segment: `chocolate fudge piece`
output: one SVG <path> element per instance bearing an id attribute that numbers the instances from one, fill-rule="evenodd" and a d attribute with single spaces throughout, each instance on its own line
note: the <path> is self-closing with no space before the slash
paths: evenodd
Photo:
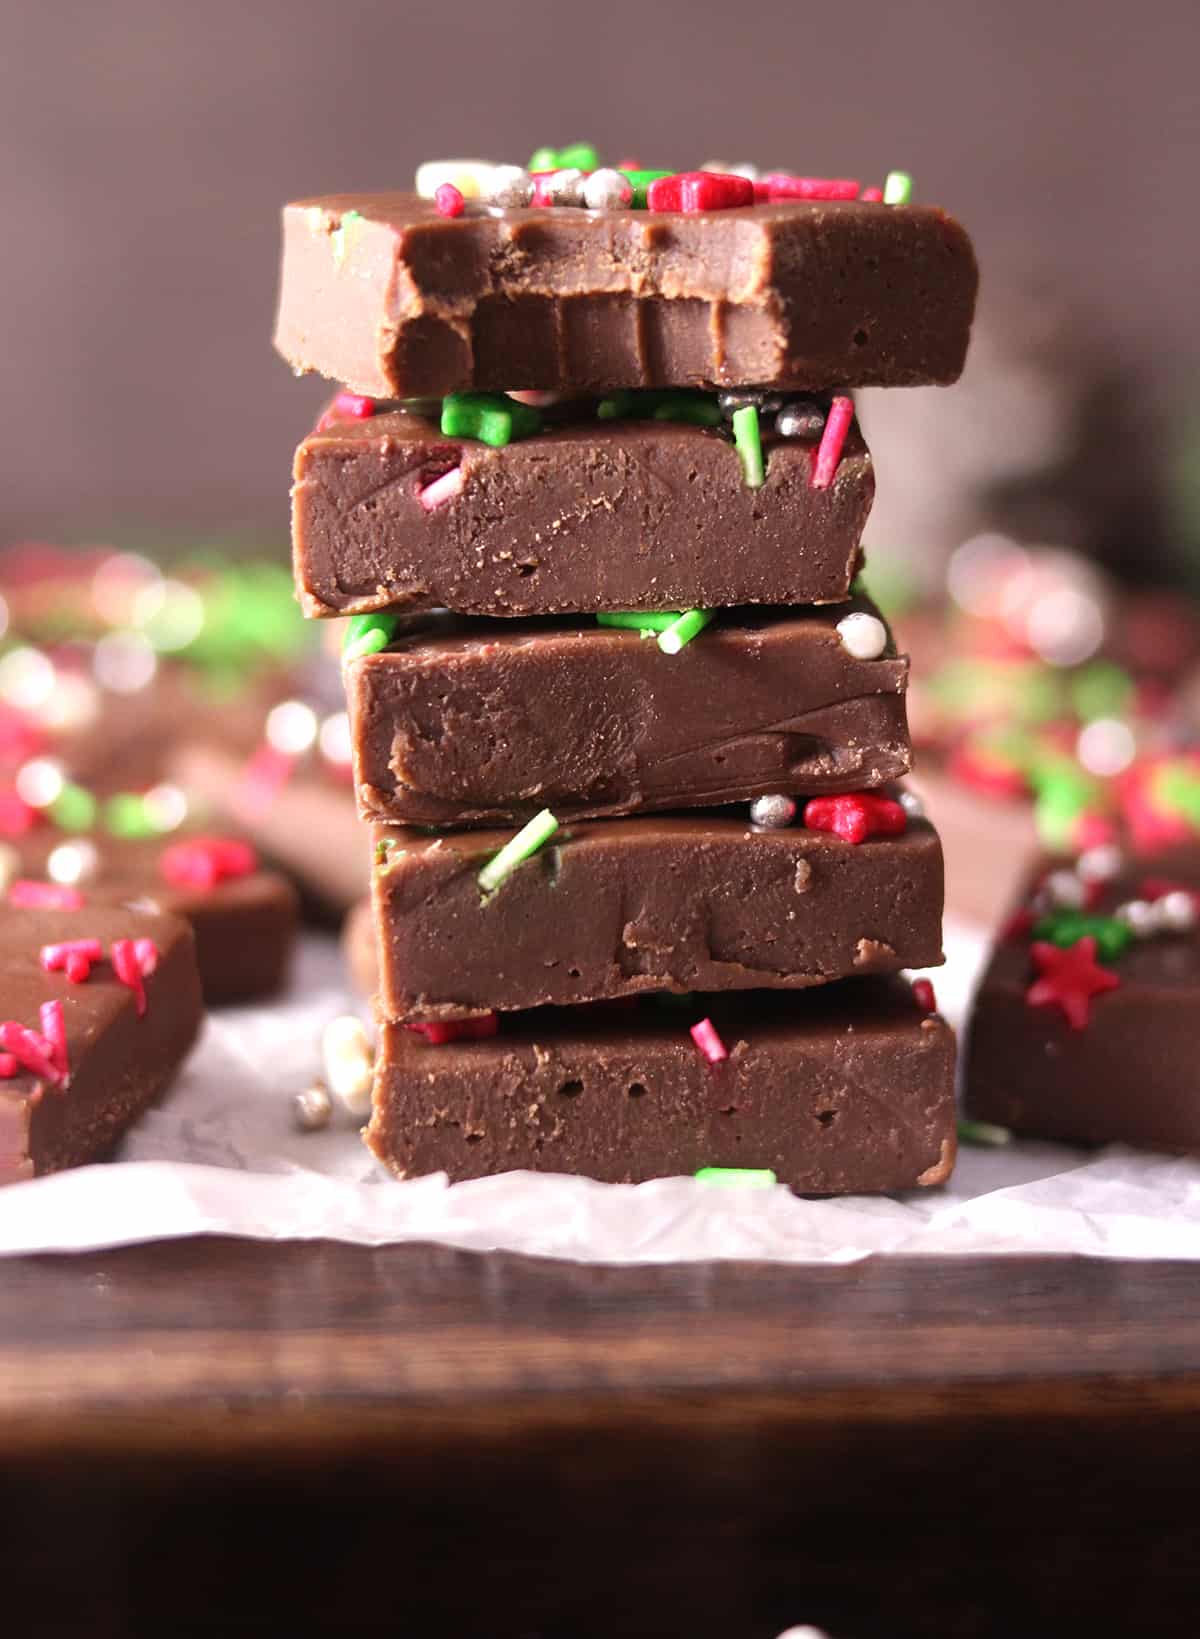
<path id="1" fill-rule="evenodd" d="M 603 627 L 588 619 L 510 623 L 431 615 L 407 618 L 390 648 L 351 660 L 345 670 L 359 808 L 363 818 L 437 826 L 522 822 L 545 805 L 561 820 L 748 800 L 764 792 L 829 793 L 875 786 L 906 773 L 910 758 L 904 699 L 908 663 L 888 645 L 880 659 L 857 660 L 843 643 L 836 626 L 849 611 L 878 614 L 867 600 L 815 609 L 727 611 L 675 656 L 637 631 Z"/>
<path id="2" fill-rule="evenodd" d="M 783 202 L 694 214 L 623 210 L 596 212 L 560 207 L 493 211 L 475 204 L 456 220 L 441 216 L 431 201 L 397 192 L 316 197 L 286 206 L 276 347 L 297 372 L 314 370 L 374 397 L 400 398 L 470 389 L 603 389 L 608 387 L 778 384 L 810 389 L 950 383 L 963 369 L 978 273 L 970 241 L 960 225 L 938 208 L 853 202 Z"/>
<path id="3" fill-rule="evenodd" d="M 294 563 L 300 601 L 307 616 L 327 616 L 389 608 L 417 610 L 442 606 L 466 614 L 505 616 L 621 610 L 833 602 L 848 597 L 874 489 L 871 456 L 852 429 L 831 486 L 815 489 L 809 482 L 819 438 L 775 438 L 770 417 L 762 417 L 767 478 L 759 489 L 747 488 L 735 445 L 714 428 L 655 420 L 602 420 L 588 401 L 589 419 L 567 423 L 499 448 L 446 438 L 434 422 L 395 410 L 363 419 L 338 421 L 306 437 L 296 453 L 292 496 Z M 453 498 L 427 509 L 421 491 L 456 468 L 462 484 Z"/>
<path id="4" fill-rule="evenodd" d="M 228 840 L 173 834 L 158 839 L 130 840 L 101 836 L 85 839 L 50 832 L 36 833 L 19 848 L 26 876 L 45 880 L 53 851 L 64 848 L 77 849 L 88 863 L 74 883 L 88 913 L 93 905 L 121 904 L 184 918 L 192 927 L 206 1005 L 245 1001 L 275 993 L 286 979 L 298 926 L 297 892 L 283 875 L 259 868 L 252 851 L 238 844 L 241 868 L 206 887 L 201 880 L 186 881 L 164 875 L 164 857 L 178 848 Z"/>
<path id="5" fill-rule="evenodd" d="M 646 992 L 804 987 L 847 976 L 938 964 L 941 956 L 942 855 L 935 831 L 918 819 L 900 836 L 876 836 L 857 846 L 801 825 L 755 831 L 742 811 L 586 821 L 565 827 L 490 894 L 480 891 L 477 873 L 508 839 L 508 832 L 474 831 L 438 836 L 401 828 L 377 827 L 374 896 L 380 951 L 379 1010 L 390 1018 L 454 1019 L 473 1013 L 597 1000 Z"/>
<path id="6" fill-rule="evenodd" d="M 939 1017 L 922 1012 L 902 979 L 865 978 L 796 994 L 760 991 L 675 999 L 596 1004 L 502 1016 L 497 1035 L 436 1045 L 399 1022 L 382 1022 L 368 1144 L 377 1156 L 401 1177 L 444 1170 L 455 1180 L 518 1168 L 584 1174 L 603 1181 L 624 1182 L 693 1172 L 704 1166 L 770 1168 L 793 1190 L 814 1193 L 881 1191 L 942 1183 L 952 1170 L 955 1148 L 952 1033 Z M 708 1018 L 729 1054 L 723 1062 L 709 1063 L 689 1036 L 691 1024 Z"/>
<path id="7" fill-rule="evenodd" d="M 1173 932 L 1167 924 L 1133 939 L 1117 952 L 1109 945 L 1111 914 L 1117 905 L 1136 901 L 1162 921 L 1165 891 L 1174 888 L 1200 907 L 1200 849 L 1129 862 L 1081 915 L 1099 920 L 1096 948 L 1061 950 L 1067 965 L 1040 991 L 1031 988 L 1047 977 L 1033 950 L 1040 921 L 1030 928 L 1031 910 L 1018 914 L 997 945 L 976 994 L 965 1045 L 965 1105 L 969 1115 L 1033 1137 L 1092 1145 L 1115 1142 L 1175 1152 L 1200 1152 L 1200 1086 L 1196 1077 L 1200 1042 L 1200 935 L 1194 922 Z M 1065 937 L 1097 922 L 1070 923 L 1061 911 Z M 1032 880 L 1022 905 L 1027 908 L 1045 867 Z M 1063 999 L 1033 1005 L 1049 989 Z M 1077 1009 L 1075 1026 L 1067 1019 L 1066 1007 Z"/>
<path id="8" fill-rule="evenodd" d="M 184 920 L 171 916 L 144 915 L 110 905 L 95 905 L 85 912 L 7 909 L 0 917 L 0 1019 L 43 1034 L 42 1005 L 61 1003 L 67 1071 L 55 1077 L 0 1059 L 0 1181 L 2 1185 L 99 1159 L 167 1085 L 196 1038 L 203 1015 L 193 933 Z M 42 948 L 80 939 L 97 940 L 103 952 L 80 982 L 60 971 L 45 971 L 41 961 Z M 145 1011 L 139 1011 L 138 988 L 118 978 L 111 951 L 115 941 L 152 941 L 158 957 L 139 966 Z"/>

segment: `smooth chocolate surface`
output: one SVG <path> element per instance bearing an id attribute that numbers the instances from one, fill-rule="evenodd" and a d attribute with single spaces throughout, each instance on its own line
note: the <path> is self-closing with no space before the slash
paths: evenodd
<path id="1" fill-rule="evenodd" d="M 704 1166 L 770 1168 L 794 1190 L 812 1193 L 874 1192 L 942 1183 L 952 1170 L 955 1148 L 952 1032 L 938 1016 L 922 1014 L 902 979 L 858 979 L 798 994 L 759 992 L 602 1004 L 502 1016 L 499 1035 L 435 1046 L 400 1023 L 382 1023 L 368 1143 L 376 1155 L 402 1177 L 444 1170 L 455 1180 L 515 1169 L 580 1173 L 613 1183 L 691 1173 Z M 709 1017 L 730 1054 L 724 1062 L 710 1065 L 691 1040 L 690 1025 Z"/>
<path id="2" fill-rule="evenodd" d="M 395 410 L 365 419 L 346 420 L 308 435 L 295 453 L 292 522 L 295 575 L 302 608 L 310 617 L 376 610 L 444 607 L 466 614 L 509 616 L 618 610 L 832 602 L 845 599 L 859 564 L 859 543 L 875 491 L 871 459 L 856 429 L 851 431 L 832 486 L 813 489 L 809 483 L 817 440 L 773 437 L 770 417 L 763 417 L 766 481 L 758 490 L 746 487 L 737 450 L 717 429 L 659 421 L 589 419 L 558 426 L 502 447 L 443 437 L 436 423 Z M 418 498 L 420 489 L 456 466 L 463 476 L 460 494 L 428 511 Z"/>
<path id="3" fill-rule="evenodd" d="M 601 627 L 593 621 L 469 622 L 448 616 L 412 617 L 389 647 L 345 667 L 358 802 L 363 818 L 435 826 L 522 822 L 545 806 L 560 820 L 742 801 L 772 791 L 815 794 L 874 787 L 907 772 L 911 757 L 903 702 L 909 662 L 890 651 L 877 660 L 857 660 L 844 648 L 835 626 L 850 608 L 876 612 L 867 599 L 813 610 L 727 611 L 674 657 L 635 631 Z"/>
<path id="4" fill-rule="evenodd" d="M 390 1018 L 457 1018 L 476 1012 L 584 1002 L 645 992 L 805 987 L 844 977 L 941 962 L 942 860 L 937 835 L 926 821 L 913 821 L 903 836 L 872 838 L 857 846 L 801 826 L 755 831 L 743 810 L 572 823 L 487 896 L 479 889 L 477 874 L 510 833 L 479 831 L 433 836 L 404 828 L 377 827 L 374 896 L 380 956 L 379 1009 Z"/>
<path id="5" fill-rule="evenodd" d="M 790 202 L 691 215 L 631 210 L 595 212 L 563 207 L 496 211 L 473 205 L 458 219 L 441 217 L 432 202 L 398 193 L 329 195 L 287 205 L 275 346 L 296 371 L 316 371 L 374 397 L 437 395 L 461 389 L 584 389 L 639 386 L 777 384 L 813 389 L 950 383 L 962 371 L 978 275 L 970 241 L 960 225 L 938 208 L 849 202 Z"/>
<path id="6" fill-rule="evenodd" d="M 86 907 L 76 915 L 85 920 L 94 905 L 124 904 L 142 911 L 180 916 L 191 924 L 205 1002 L 210 1005 L 247 1001 L 274 993 L 284 984 L 298 928 L 298 899 L 294 887 L 279 873 L 263 869 L 204 888 L 171 882 L 162 874 L 161 861 L 164 851 L 187 836 L 173 833 L 161 839 L 128 840 L 99 836 L 90 839 L 98 850 L 97 870 L 76 884 Z M 43 879 L 52 849 L 76 839 L 55 833 L 37 833 L 20 848 L 26 874 Z"/>
<path id="7" fill-rule="evenodd" d="M 1200 932 L 1193 930 L 1138 939 L 1106 966 L 1120 978 L 1119 986 L 1092 998 L 1085 1028 L 1073 1029 L 1056 1006 L 1031 1006 L 1025 997 L 1036 975 L 1027 932 L 1000 939 L 977 991 L 965 1038 L 965 1106 L 972 1117 L 1000 1124 L 1026 1136 L 1091 1145 L 1116 1142 L 1173 1152 L 1200 1152 L 1200 1083 L 1196 1071 L 1200 1046 Z M 1200 851 L 1188 850 L 1138 861 L 1107 887 L 1094 909 L 1104 915 L 1120 902 L 1136 898 L 1146 877 L 1165 877 L 1200 890 Z"/>
<path id="8" fill-rule="evenodd" d="M 185 921 L 172 916 L 145 915 L 107 904 L 73 912 L 6 909 L 0 916 L 0 1017 L 39 1030 L 40 1004 L 56 999 L 62 1003 L 70 1079 L 65 1087 L 48 1083 L 26 1069 L 0 1081 L 0 1185 L 99 1159 L 165 1087 L 196 1039 L 203 1013 L 193 934 Z M 160 952 L 157 968 L 145 978 L 146 1011 L 139 1017 L 133 989 L 117 980 L 108 953 L 113 940 L 151 938 Z M 83 983 L 71 983 L 63 973 L 43 971 L 38 957 L 42 946 L 80 938 L 98 938 L 106 954 Z"/>

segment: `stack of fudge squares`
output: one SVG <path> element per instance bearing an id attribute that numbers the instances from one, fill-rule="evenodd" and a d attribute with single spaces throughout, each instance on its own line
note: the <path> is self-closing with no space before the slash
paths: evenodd
<path id="1" fill-rule="evenodd" d="M 900 974 L 941 961 L 942 854 L 936 833 L 898 781 L 909 769 L 905 660 L 857 577 L 874 479 L 848 390 L 953 382 L 963 366 L 978 279 L 969 237 L 943 210 L 909 203 L 907 178 L 893 174 L 885 189 L 797 176 L 609 169 L 581 148 L 539 152 L 529 168 L 462 161 L 422 166 L 415 192 L 328 196 L 287 206 L 277 346 L 297 373 L 315 369 L 343 386 L 295 456 L 294 571 L 306 614 L 348 618 L 344 660 L 359 815 L 373 827 L 378 1046 L 368 1144 L 400 1176 L 443 1170 L 454 1180 L 525 1167 L 622 1182 L 672 1174 L 769 1173 L 801 1192 L 881 1191 L 942 1182 L 954 1160 L 953 1040 L 927 984 Z"/>

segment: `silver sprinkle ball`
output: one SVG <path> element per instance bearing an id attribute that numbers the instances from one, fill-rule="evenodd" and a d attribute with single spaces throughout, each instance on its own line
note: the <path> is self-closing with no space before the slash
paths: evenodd
<path id="1" fill-rule="evenodd" d="M 584 205 L 584 187 L 585 175 L 581 170 L 574 168 L 565 168 L 556 171 L 543 180 L 542 187 L 543 194 L 552 205 L 578 207 Z"/>
<path id="2" fill-rule="evenodd" d="M 1109 881 L 1119 874 L 1123 861 L 1121 850 L 1114 844 L 1108 843 L 1094 846 L 1081 853 L 1075 864 L 1075 872 L 1084 883 L 1091 883 Z"/>
<path id="3" fill-rule="evenodd" d="M 897 799 L 908 818 L 920 819 L 925 817 L 925 806 L 923 800 L 913 791 L 903 787 L 898 793 Z"/>
<path id="4" fill-rule="evenodd" d="M 825 426 L 825 414 L 814 404 L 803 401 L 786 405 L 780 410 L 775 419 L 775 433 L 782 438 L 811 440 L 821 437 Z"/>
<path id="5" fill-rule="evenodd" d="M 724 414 L 731 417 L 737 410 L 747 407 L 754 407 L 762 414 L 772 414 L 779 410 L 783 402 L 781 394 L 763 389 L 742 388 L 744 389 L 722 391 L 718 396 L 718 404 Z"/>
<path id="6" fill-rule="evenodd" d="M 1115 918 L 1128 927 L 1135 938 L 1144 939 L 1152 937 L 1160 931 L 1161 925 L 1157 906 L 1153 903 L 1143 900 L 1132 900 L 1118 906 L 1114 913 Z"/>
<path id="7" fill-rule="evenodd" d="M 293 1098 L 293 1121 L 298 1130 L 308 1132 L 322 1130 L 329 1125 L 332 1115 L 332 1101 L 329 1093 L 322 1083 L 316 1082 Z"/>
<path id="8" fill-rule="evenodd" d="M 1072 870 L 1062 869 L 1051 872 L 1043 884 L 1043 889 L 1050 904 L 1060 907 L 1076 909 L 1082 908 L 1086 895 L 1085 885 Z"/>
<path id="9" fill-rule="evenodd" d="M 528 206 L 533 201 L 534 183 L 528 171 L 520 167 L 509 165 L 497 165 L 492 170 L 487 182 L 486 201 L 492 205 L 503 208 L 512 208 Z"/>
<path id="10" fill-rule="evenodd" d="M 796 802 L 790 797 L 783 794 L 767 794 L 754 800 L 750 807 L 750 818 L 752 825 L 764 828 L 785 828 L 793 822 L 796 812 Z"/>
<path id="11" fill-rule="evenodd" d="M 583 202 L 589 210 L 601 210 L 620 209 L 629 206 L 632 200 L 632 188 L 627 178 L 615 169 L 603 167 L 590 173 L 583 182 Z"/>
<path id="12" fill-rule="evenodd" d="M 1192 893 L 1185 890 L 1172 890 L 1163 896 L 1156 904 L 1161 926 L 1164 931 L 1179 932 L 1188 931 L 1197 925 L 1197 911 L 1196 900 Z"/>

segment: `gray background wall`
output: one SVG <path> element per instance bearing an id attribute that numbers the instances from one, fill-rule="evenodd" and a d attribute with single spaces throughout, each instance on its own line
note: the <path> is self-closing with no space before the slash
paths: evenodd
<path id="1" fill-rule="evenodd" d="M 2 0 L 0 126 L 5 204 L 0 289 L 5 390 L 0 401 L 0 540 L 28 532 L 77 537 L 122 522 L 178 534 L 243 525 L 283 535 L 290 451 L 321 391 L 294 381 L 270 351 L 278 205 L 289 196 L 360 185 L 407 185 L 416 162 L 468 150 L 523 162 L 534 144 L 586 137 L 654 164 L 757 158 L 820 172 L 878 177 L 895 164 L 915 172 L 920 197 L 950 206 L 971 226 L 988 277 L 1040 266 L 1086 325 L 1096 324 L 1123 363 L 1172 391 L 1200 357 L 1197 73 L 1200 9 L 1195 0 L 985 0 L 977 5 L 863 0 L 852 6 L 683 0 L 430 5 L 343 0 L 168 0 Z"/>

